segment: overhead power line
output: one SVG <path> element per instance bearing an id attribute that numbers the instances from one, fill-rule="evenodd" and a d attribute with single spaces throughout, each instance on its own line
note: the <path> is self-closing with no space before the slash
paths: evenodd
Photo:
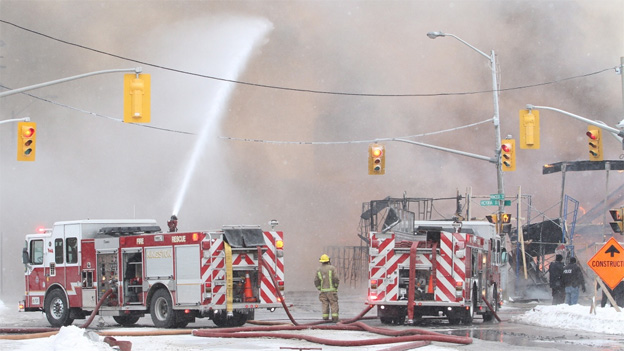
<path id="1" fill-rule="evenodd" d="M 314 142 L 312 141 L 281 141 L 258 139 L 242 138 L 221 136 L 220 138 L 234 141 L 251 142 L 257 143 L 278 144 L 312 145 L 325 145 L 348 144 L 370 143 L 374 142 L 395 141 L 399 139 L 408 139 L 432 135 L 441 134 L 472 127 L 485 123 L 490 122 L 494 119 L 492 118 L 466 125 L 443 130 L 407 136 L 401 137 L 394 137 L 370 139 L 363 140 L 343 141 Z"/>
<path id="2" fill-rule="evenodd" d="M 38 100 L 69 109 L 83 113 L 88 115 L 111 120 L 117 122 L 123 123 L 123 118 L 117 118 L 93 112 L 75 107 L 55 101 L 31 94 L 29 93 L 24 92 L 20 93 Z M 174 133 L 190 135 L 197 135 L 194 133 L 188 132 L 165 128 L 158 127 L 147 124 L 131 123 L 125 123 L 132 125 L 140 127 L 148 128 L 170 132 Z M 9 89 L 10 88 L 0 84 L 0 88 Z"/>
<path id="3" fill-rule="evenodd" d="M 327 145 L 346 144 L 367 143 L 371 142 L 392 141 L 398 139 L 407 139 L 446 133 L 458 130 L 473 127 L 488 122 L 492 121 L 492 118 L 486 120 L 462 126 L 436 131 L 401 137 L 381 138 L 365 140 L 343 141 L 324 142 L 296 141 L 282 141 L 255 139 L 242 138 L 222 136 L 218 138 L 234 141 L 251 142 L 273 144 L 287 144 L 310 145 Z M 123 123 L 123 119 L 104 115 L 75 107 L 45 98 L 28 93 L 22 92 L 21 94 L 55 105 L 83 113 L 88 115 L 111 120 L 117 122 Z M 135 126 L 154 129 L 169 132 L 190 135 L 198 135 L 195 133 L 166 128 L 156 127 L 148 124 L 128 123 Z M 10 88 L 0 84 L 0 88 L 9 89 Z"/>
<path id="4" fill-rule="evenodd" d="M 6 24 L 27 32 L 69 45 L 105 55 L 147 66 L 187 75 L 219 81 L 261 88 L 307 93 L 331 95 L 335 95 L 365 97 L 432 97 L 447 96 L 470 95 L 486 93 L 492 93 L 494 90 L 486 90 L 467 92 L 420 93 L 389 94 L 369 93 L 340 92 L 288 87 L 249 82 L 235 80 L 214 76 L 201 74 L 164 66 L 151 63 L 119 55 L 63 40 L 16 24 L 5 20 L 0 19 L 0 23 Z M 602 73 L 606 71 L 618 69 L 618 65 L 593 72 L 551 81 L 521 86 L 499 89 L 497 90 L 500 92 L 524 89 L 554 84 L 574 79 L 583 78 Z"/>

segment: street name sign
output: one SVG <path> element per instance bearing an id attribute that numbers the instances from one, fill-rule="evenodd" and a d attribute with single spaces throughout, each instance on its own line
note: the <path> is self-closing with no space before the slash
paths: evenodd
<path id="1" fill-rule="evenodd" d="M 480 203 L 481 206 L 498 206 L 499 204 L 499 200 L 494 200 L 490 199 L 492 200 L 481 200 Z"/>
<path id="2" fill-rule="evenodd" d="M 624 278 L 624 248 L 612 237 L 607 242 L 587 263 L 592 270 L 613 290 Z"/>
<path id="3" fill-rule="evenodd" d="M 489 199 L 491 200 L 481 200 L 480 203 L 481 206 L 499 206 L 501 202 L 501 200 L 493 199 Z M 511 204 L 511 200 L 503 200 L 504 206 L 510 206 Z"/>

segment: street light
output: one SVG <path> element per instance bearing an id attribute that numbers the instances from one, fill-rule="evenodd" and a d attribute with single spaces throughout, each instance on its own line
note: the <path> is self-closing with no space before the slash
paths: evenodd
<path id="1" fill-rule="evenodd" d="M 493 119 L 496 137 L 495 153 L 495 157 L 494 157 L 497 170 L 497 180 L 498 194 L 504 194 L 504 187 L 500 153 L 501 153 L 501 141 L 500 126 L 499 111 L 498 94 L 497 75 L 495 53 L 493 49 L 490 56 L 460 38 L 452 34 L 437 31 L 435 32 L 428 32 L 427 36 L 432 39 L 439 37 L 444 37 L 448 36 L 456 39 L 488 59 L 490 61 L 492 77 L 492 86 L 494 106 L 494 115 Z M 504 201 L 499 201 L 499 214 L 504 213 Z"/>

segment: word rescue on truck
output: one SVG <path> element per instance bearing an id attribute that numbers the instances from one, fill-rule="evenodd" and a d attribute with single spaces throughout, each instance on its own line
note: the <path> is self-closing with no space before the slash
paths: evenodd
<path id="1" fill-rule="evenodd" d="M 274 309 L 281 306 L 279 290 L 284 290 L 283 235 L 281 231 L 263 231 L 257 226 L 225 226 L 221 230 L 188 232 L 162 233 L 155 220 L 80 220 L 55 223 L 53 228 L 42 233 L 26 235 L 23 259 L 25 266 L 25 298 L 20 303 L 20 311 L 44 311 L 50 324 L 55 327 L 71 324 L 74 319 L 83 319 L 95 309 L 98 303 L 102 302 L 97 314 L 112 317 L 120 325 L 131 325 L 149 313 L 155 326 L 168 328 L 185 326 L 197 318 L 209 317 L 218 326 L 239 326 L 254 318 L 254 311 L 259 308 Z"/>

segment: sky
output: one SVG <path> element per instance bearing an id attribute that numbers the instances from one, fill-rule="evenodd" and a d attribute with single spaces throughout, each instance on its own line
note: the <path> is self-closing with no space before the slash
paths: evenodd
<path id="1" fill-rule="evenodd" d="M 100 75 L 0 98 L 0 120 L 28 117 L 38 125 L 36 162 L 17 162 L 15 123 L 0 124 L 0 295 L 16 300 L 22 293 L 20 260 L 24 235 L 58 221 L 92 218 L 154 218 L 165 229 L 168 217 L 177 210 L 180 230 L 209 230 L 232 224 L 256 224 L 268 228 L 268 220 L 277 219 L 285 235 L 287 285 L 293 289 L 312 289 L 312 276 L 325 246 L 359 245 L 358 224 L 363 202 L 393 196 L 445 198 L 468 192 L 486 197 L 497 192 L 495 166 L 488 162 L 398 142 L 386 142 L 386 175 L 367 175 L 367 144 L 377 139 L 413 136 L 413 140 L 491 157 L 495 154 L 491 68 L 487 58 L 451 37 L 428 39 L 427 31 L 450 32 L 487 54 L 497 53 L 501 135 L 518 137 L 518 111 L 528 104 L 556 107 L 613 126 L 623 119 L 622 78 L 614 71 L 624 53 L 624 0 L 587 1 L 264 1 L 0 1 L 0 86 L 12 89 L 99 70 L 140 67 L 151 76 L 151 122 L 148 127 L 123 123 L 122 73 Z M 561 192 L 561 174 L 542 175 L 542 166 L 549 162 L 587 160 L 586 124 L 553 112 L 541 111 L 541 150 L 517 150 L 517 171 L 503 174 L 506 195 L 531 194 L 533 211 L 556 218 Z M 583 209 L 593 208 L 622 182 L 621 174 L 611 171 L 608 186 L 603 172 L 573 172 L 566 177 L 566 193 L 579 201 Z M 440 201 L 433 211 L 435 218 L 449 218 L 455 211 L 455 201 Z M 614 138 L 606 138 L 604 158 L 619 160 L 623 150 Z M 479 206 L 478 199 L 471 202 L 472 215 L 481 218 L 496 209 Z"/>
<path id="2" fill-rule="evenodd" d="M 624 312 L 617 312 L 613 307 L 597 308 L 595 315 L 589 312 L 589 306 L 577 305 L 569 306 L 565 304 L 557 305 L 544 305 L 536 304 L 533 308 L 521 314 L 517 314 L 512 317 L 512 322 L 556 329 L 574 330 L 595 333 L 595 338 L 584 340 L 568 341 L 567 347 L 574 347 L 573 342 L 579 342 L 586 346 L 601 346 L 612 345 L 613 341 L 603 340 L 601 334 L 624 336 L 621 326 L 624 321 Z M 258 350 L 274 350 L 277 345 L 296 348 L 303 347 L 320 347 L 324 350 L 341 350 L 345 347 L 334 347 L 293 340 L 260 338 L 211 341 L 207 338 L 184 335 L 176 336 L 142 337 L 116 337 L 117 340 L 132 341 L 132 350 L 165 351 L 179 349 L 201 349 L 208 342 L 213 350 L 253 349 Z M 20 351 L 70 351 L 78 349 L 86 351 L 102 351 L 112 349 L 102 342 L 103 337 L 99 337 L 90 332 L 85 335 L 85 330 L 73 325 L 61 328 L 57 335 L 44 338 L 18 341 L 0 340 L 0 346 L 4 345 Z M 418 350 L 433 351 L 499 349 L 504 348 L 509 351 L 536 350 L 525 346 L 510 345 L 498 342 L 485 341 L 473 338 L 473 345 L 457 345 L 435 342 Z M 371 334 L 360 332 L 330 331 L 306 331 L 309 335 L 336 340 L 353 340 L 370 338 Z M 9 308 L 0 300 L 0 323 L 6 327 L 11 325 L 10 319 L 17 313 L 9 312 Z M 380 346 L 364 346 L 357 349 L 366 350 L 379 350 Z M 504 309 L 514 309 L 505 305 Z M 565 339 L 557 342 L 565 344 Z"/>

